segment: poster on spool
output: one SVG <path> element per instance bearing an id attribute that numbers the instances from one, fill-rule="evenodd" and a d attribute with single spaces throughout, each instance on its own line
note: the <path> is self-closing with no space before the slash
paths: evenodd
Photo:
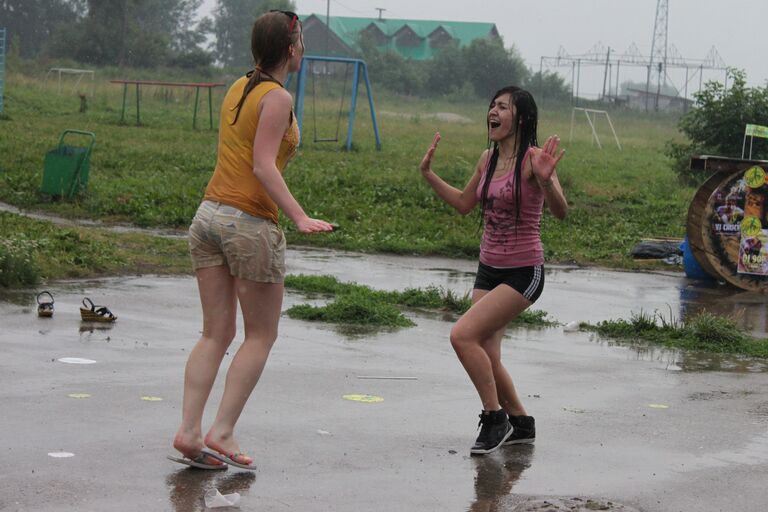
<path id="1" fill-rule="evenodd" d="M 768 203 L 768 175 L 764 169 L 758 166 L 753 166 L 745 171 L 743 180 L 744 198 L 743 217 L 740 222 L 739 229 L 739 252 L 737 273 L 768 276 Z"/>

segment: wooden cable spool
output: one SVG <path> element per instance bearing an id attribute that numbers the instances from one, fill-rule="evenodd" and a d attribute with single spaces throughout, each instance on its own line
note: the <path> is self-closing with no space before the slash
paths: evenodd
<path id="1" fill-rule="evenodd" d="M 699 212 L 698 225 L 699 237 L 695 243 L 700 245 L 694 254 L 698 261 L 703 253 L 710 266 L 700 262 L 706 271 L 715 270 L 714 275 L 741 289 L 768 293 L 768 185 L 767 176 L 763 167 L 751 166 L 736 172 L 716 174 L 705 183 L 696 195 L 690 209 L 688 230 L 695 231 L 697 226 L 696 212 Z M 700 199 L 711 189 L 709 196 L 703 204 Z"/>
<path id="2" fill-rule="evenodd" d="M 706 207 L 707 202 L 712 194 L 724 181 L 728 179 L 727 175 L 718 173 L 711 176 L 696 192 L 689 207 L 687 216 L 686 231 L 689 247 L 694 258 L 704 271 L 715 279 L 719 279 L 719 272 L 711 265 L 707 256 L 702 235 L 702 225 L 704 216 L 702 214 Z"/>

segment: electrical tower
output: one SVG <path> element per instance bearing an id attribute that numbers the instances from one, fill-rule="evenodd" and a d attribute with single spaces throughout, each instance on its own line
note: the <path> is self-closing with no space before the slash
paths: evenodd
<path id="1" fill-rule="evenodd" d="M 651 82 L 652 73 L 656 79 L 657 91 L 654 110 L 658 110 L 658 96 L 661 90 L 662 84 L 666 85 L 666 80 L 668 40 L 668 0 L 657 0 L 656 14 L 655 17 L 653 39 L 652 39 L 650 59 L 648 70 L 647 89 Z M 650 91 L 646 89 L 646 103 L 648 99 Z"/>

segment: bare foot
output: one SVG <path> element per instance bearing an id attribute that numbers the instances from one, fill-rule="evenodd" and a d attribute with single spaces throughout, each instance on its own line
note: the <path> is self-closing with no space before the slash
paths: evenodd
<path id="1" fill-rule="evenodd" d="M 201 451 L 204 445 L 200 434 L 195 435 L 186 433 L 180 430 L 175 436 L 173 444 L 174 448 L 187 458 L 191 460 L 195 460 L 201 457 L 202 453 Z M 205 464 L 216 465 L 224 464 L 210 456 L 205 456 L 203 461 Z"/>
<path id="2" fill-rule="evenodd" d="M 209 431 L 205 438 L 205 446 L 228 457 L 234 461 L 244 465 L 251 465 L 254 459 L 240 452 L 238 443 L 236 442 L 231 434 L 227 435 L 218 435 L 212 431 Z"/>

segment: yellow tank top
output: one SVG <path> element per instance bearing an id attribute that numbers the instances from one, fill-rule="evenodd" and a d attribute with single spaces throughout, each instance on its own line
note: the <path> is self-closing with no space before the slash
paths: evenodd
<path id="1" fill-rule="evenodd" d="M 233 84 L 225 96 L 221 109 L 217 161 L 214 173 L 205 191 L 204 199 L 220 202 L 237 208 L 251 215 L 268 219 L 276 223 L 278 219 L 278 207 L 253 173 L 253 143 L 259 119 L 258 108 L 263 96 L 280 85 L 273 82 L 261 82 L 248 95 L 241 108 L 237 122 L 233 124 L 236 112 L 235 107 L 240 99 L 248 79 L 243 76 Z M 299 140 L 299 129 L 293 114 L 292 121 L 283 137 L 276 159 L 276 167 L 282 173 L 288 162 L 295 155 Z"/>

